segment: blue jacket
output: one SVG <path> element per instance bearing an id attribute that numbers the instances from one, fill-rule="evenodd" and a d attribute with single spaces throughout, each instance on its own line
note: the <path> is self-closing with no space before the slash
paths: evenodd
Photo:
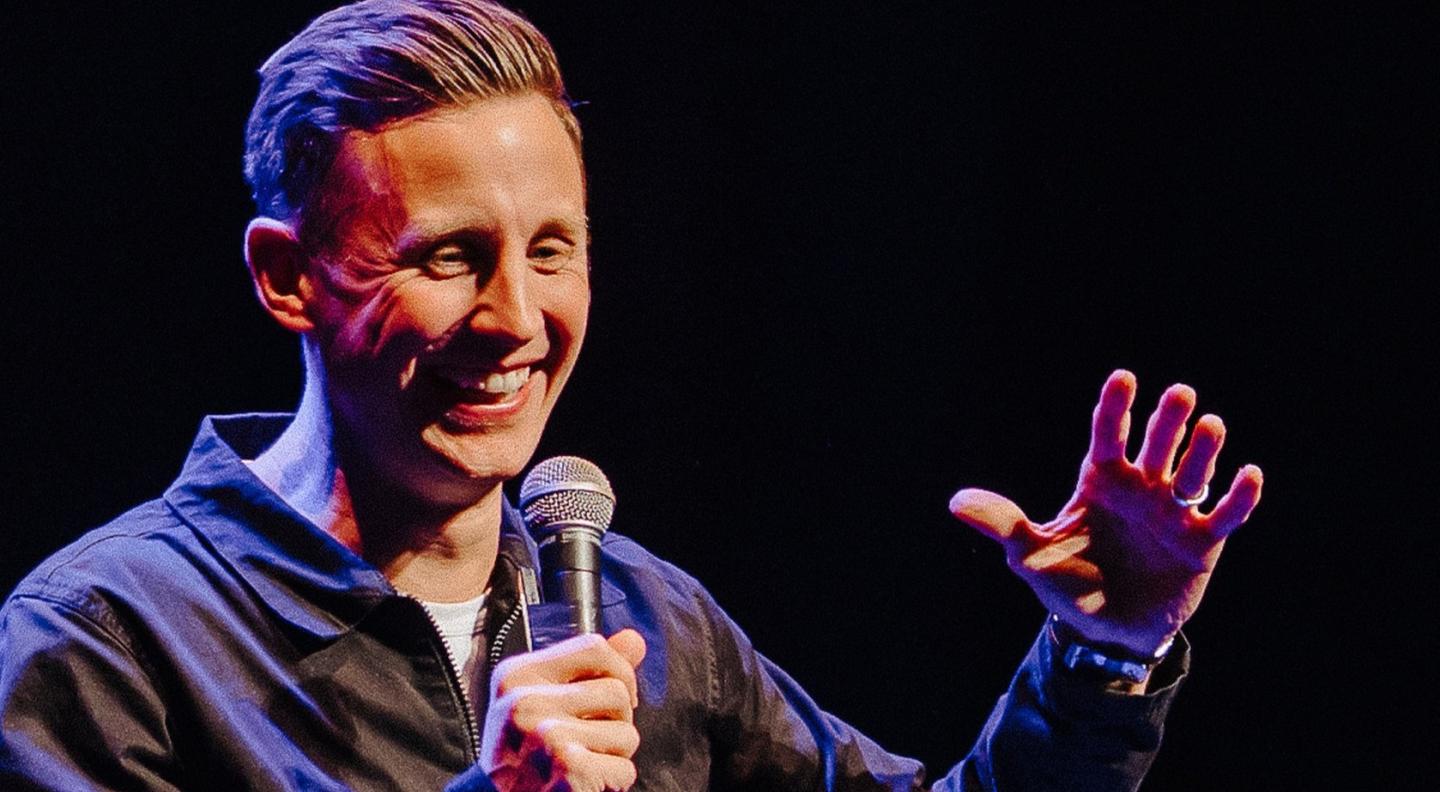
<path id="1" fill-rule="evenodd" d="M 280 434 L 289 416 L 207 418 L 179 478 L 162 498 L 142 505 L 58 552 L 22 581 L 0 610 L 0 789 L 112 789 L 389 790 L 490 789 L 474 765 L 486 700 L 489 669 L 499 658 L 526 648 L 525 625 L 544 630 L 547 605 L 520 606 L 533 600 L 534 546 L 510 508 L 484 613 L 485 653 L 476 679 L 463 685 L 433 624 L 419 602 L 397 593 L 380 572 L 294 512 L 244 466 Z M 602 617 L 608 632 L 631 626 L 645 637 L 649 651 L 639 670 L 637 790 L 903 790 L 925 788 L 920 763 L 890 754 L 818 707 L 795 682 L 761 655 L 695 580 L 613 531 L 603 541 Z M 1122 696 L 1062 669 L 1042 632 L 966 759 L 933 785 L 940 790 L 1134 789 L 1152 760 L 1175 684 L 1147 696 Z M 1178 680 L 1187 661 L 1183 648 L 1158 673 Z"/>

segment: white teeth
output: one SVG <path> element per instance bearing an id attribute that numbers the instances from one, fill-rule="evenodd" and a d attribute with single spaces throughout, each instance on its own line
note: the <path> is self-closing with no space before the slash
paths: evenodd
<path id="1" fill-rule="evenodd" d="M 509 395 L 518 391 L 523 386 L 530 376 L 530 368 L 527 366 L 504 373 L 494 372 L 486 374 L 479 373 L 471 374 L 451 374 L 452 382 L 464 389 Z"/>

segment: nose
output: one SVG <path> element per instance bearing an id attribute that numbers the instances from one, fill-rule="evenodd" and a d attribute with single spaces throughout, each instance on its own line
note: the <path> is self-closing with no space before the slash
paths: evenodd
<path id="1" fill-rule="evenodd" d="M 508 254 L 500 257 L 495 266 L 487 275 L 477 276 L 477 292 L 476 303 L 468 319 L 468 327 L 476 334 L 512 342 L 517 346 L 530 340 L 543 332 L 544 321 L 533 282 L 534 274 L 527 260 L 521 255 Z"/>

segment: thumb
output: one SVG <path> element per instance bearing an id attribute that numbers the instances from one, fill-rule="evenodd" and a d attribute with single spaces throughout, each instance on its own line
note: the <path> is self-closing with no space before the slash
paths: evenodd
<path id="1" fill-rule="evenodd" d="M 1018 533 L 1023 537 L 1029 534 L 1029 520 L 1018 506 L 1010 500 L 995 493 L 981 489 L 967 488 L 959 491 L 950 499 L 949 508 L 954 516 L 992 539 L 1004 543 Z"/>
<path id="2" fill-rule="evenodd" d="M 611 635 L 607 640 L 612 647 L 633 667 L 637 667 L 646 655 L 647 648 L 644 638 L 636 631 L 628 628 Z"/>

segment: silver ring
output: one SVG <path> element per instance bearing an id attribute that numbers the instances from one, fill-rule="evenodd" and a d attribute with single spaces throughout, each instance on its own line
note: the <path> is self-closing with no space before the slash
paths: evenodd
<path id="1" fill-rule="evenodd" d="M 1176 493 L 1172 489 L 1172 497 L 1176 503 L 1182 507 L 1187 508 L 1196 506 L 1204 502 L 1208 497 L 1210 493 L 1209 483 L 1207 482 L 1196 496 L 1188 498 L 1183 497 Z"/>

